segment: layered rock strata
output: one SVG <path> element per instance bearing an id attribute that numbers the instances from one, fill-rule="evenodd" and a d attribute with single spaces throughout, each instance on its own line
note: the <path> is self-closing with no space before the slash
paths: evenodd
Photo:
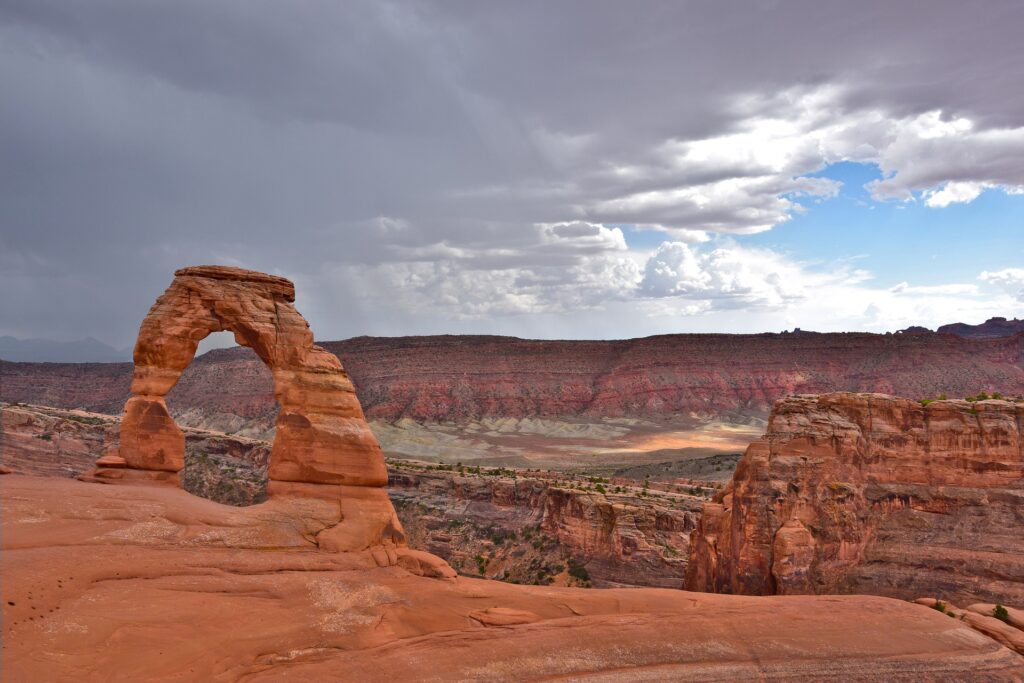
<path id="1" fill-rule="evenodd" d="M 829 395 L 792 397 L 776 403 L 765 436 L 747 449 L 730 484 L 705 506 L 699 525 L 692 535 L 686 586 L 693 590 L 761 595 L 780 594 L 869 593 L 912 599 L 923 594 L 961 602 L 990 601 L 1024 605 L 1024 443 L 1021 436 L 1024 423 L 1024 404 L 997 400 L 971 402 L 956 400 L 922 403 L 884 395 L 839 393 Z"/>
<path id="2" fill-rule="evenodd" d="M 734 420 L 765 417 L 774 401 L 791 394 L 844 391 L 879 392 L 916 398 L 957 397 L 995 391 L 1014 396 L 1024 394 L 1024 336 L 969 340 L 946 334 L 802 333 L 749 335 L 707 334 L 669 335 L 617 341 L 543 341 L 491 336 L 363 337 L 320 344 L 340 358 L 356 387 L 363 408 L 370 419 L 466 422 L 491 417 L 545 417 L 597 420 L 611 416 L 675 420 L 691 417 Z M 265 429 L 275 421 L 273 378 L 256 355 L 247 349 L 220 349 L 198 358 L 166 398 L 174 416 L 194 415 L 209 422 L 192 424 L 220 431 Z M 117 413 L 128 395 L 131 364 L 0 363 L 0 399 Z"/>

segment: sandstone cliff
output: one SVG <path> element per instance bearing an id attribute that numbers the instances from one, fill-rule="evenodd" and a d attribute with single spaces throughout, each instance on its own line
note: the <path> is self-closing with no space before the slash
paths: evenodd
<path id="1" fill-rule="evenodd" d="M 687 587 L 696 590 L 750 594 L 868 593 L 912 599 L 926 594 L 960 602 L 985 601 L 1024 605 L 1024 439 L 1024 404 L 997 400 L 917 402 L 883 395 L 838 393 L 829 395 L 792 397 L 776 403 L 765 437 L 748 448 L 730 484 L 705 509 L 692 538 Z"/>
<path id="2" fill-rule="evenodd" d="M 461 572 L 523 583 L 576 583 L 597 586 L 645 586 L 678 587 L 684 579 L 689 535 L 696 523 L 701 499 L 689 495 L 662 492 L 646 493 L 635 482 L 633 486 L 607 486 L 609 492 L 577 489 L 563 481 L 509 471 L 505 476 L 483 476 L 445 471 L 417 471 L 409 463 L 393 462 L 389 492 L 412 544 L 447 560 Z M 572 582 L 573 573 L 587 579 Z"/>
<path id="3" fill-rule="evenodd" d="M 670 335 L 619 341 L 535 341 L 504 337 L 456 336 L 389 338 L 363 337 L 321 344 L 340 358 L 357 389 L 359 400 L 369 418 L 461 421 L 491 417 L 543 416 L 593 418 L 620 416 L 674 419 L 691 416 L 732 419 L 765 416 L 774 401 L 790 394 L 865 390 L 926 399 L 943 393 L 957 397 L 995 390 L 1007 395 L 1024 394 L 1024 335 L 992 339 L 965 339 L 943 334 L 800 334 L 733 335 Z M 273 425 L 276 412 L 270 373 L 250 350 L 226 349 L 207 353 L 188 366 L 166 400 L 177 419 L 191 415 L 207 421 L 187 423 L 221 431 L 254 434 Z M 0 363 L 0 399 L 118 413 L 129 393 L 130 364 Z"/>

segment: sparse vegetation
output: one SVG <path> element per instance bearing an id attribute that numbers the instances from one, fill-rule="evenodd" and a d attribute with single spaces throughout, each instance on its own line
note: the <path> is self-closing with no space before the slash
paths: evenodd
<path id="1" fill-rule="evenodd" d="M 1009 615 L 1008 611 L 1005 607 L 1000 604 L 996 604 L 993 610 L 992 616 L 997 619 L 1006 623 L 1010 622 L 1009 621 Z"/>
<path id="2" fill-rule="evenodd" d="M 590 578 L 587 570 L 584 565 L 581 564 L 571 557 L 568 561 L 568 572 L 570 576 L 584 582 L 589 582 Z"/>
<path id="3" fill-rule="evenodd" d="M 68 420 L 88 425 L 103 425 L 108 424 L 109 421 L 103 418 L 88 416 L 82 416 L 70 414 L 63 416 Z"/>

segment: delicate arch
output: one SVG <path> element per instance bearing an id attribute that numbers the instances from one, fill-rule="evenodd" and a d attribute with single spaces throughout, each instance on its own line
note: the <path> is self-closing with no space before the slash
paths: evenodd
<path id="1" fill-rule="evenodd" d="M 269 469 L 269 493 L 294 489 L 285 483 L 385 487 L 388 476 L 380 446 L 368 426 L 353 387 L 338 358 L 314 344 L 309 325 L 294 307 L 294 284 L 281 277 L 225 266 L 199 266 L 181 269 L 142 322 L 134 354 L 135 367 L 131 395 L 125 407 L 118 454 L 100 459 L 98 477 L 177 481 L 176 473 L 184 466 L 185 438 L 166 408 L 165 397 L 193 358 L 200 341 L 213 332 L 232 331 L 238 344 L 252 348 L 272 371 L 275 396 L 280 406 Z M 109 469 L 121 468 L 135 472 L 102 472 L 104 464 Z"/>

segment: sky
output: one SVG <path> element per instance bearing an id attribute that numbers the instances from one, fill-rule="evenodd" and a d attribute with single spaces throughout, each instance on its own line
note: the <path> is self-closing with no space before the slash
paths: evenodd
<path id="1" fill-rule="evenodd" d="M 321 340 L 367 335 L 487 333 L 537 338 L 623 338 L 676 332 L 887 331 L 1024 313 L 1024 2 L 654 2 L 347 2 L 3 0 L 0 14 L 0 335 L 58 340 L 93 338 L 120 349 L 130 347 L 147 309 L 182 265 L 229 264 L 282 275 L 297 283 L 297 305 Z"/>

